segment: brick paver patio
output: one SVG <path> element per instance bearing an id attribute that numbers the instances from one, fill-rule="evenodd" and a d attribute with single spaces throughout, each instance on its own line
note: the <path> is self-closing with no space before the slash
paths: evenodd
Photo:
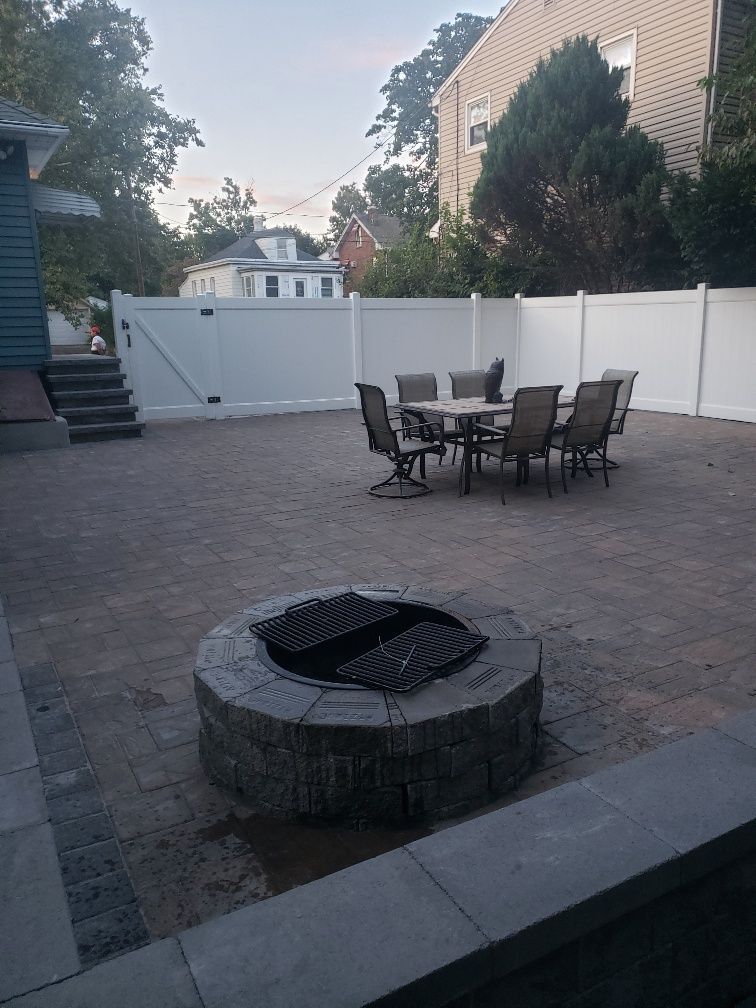
<path id="1" fill-rule="evenodd" d="M 506 601 L 544 637 L 545 743 L 541 764 L 510 801 L 580 777 L 756 704 L 756 622 L 752 611 L 756 577 L 756 428 L 745 424 L 635 412 L 611 453 L 623 461 L 608 490 L 581 474 L 550 501 L 536 466 L 529 486 L 510 490 L 506 508 L 499 506 L 496 466 L 473 476 L 473 494 L 459 500 L 450 463 L 428 469 L 434 495 L 407 502 L 376 500 L 363 492 L 387 467 L 369 452 L 356 413 L 350 411 L 224 421 L 151 423 L 142 441 L 112 442 L 0 460 L 0 582 L 22 678 L 29 690 L 58 674 L 109 810 L 152 937 L 165 935 L 404 843 L 408 834 L 355 834 L 296 826 L 250 815 L 208 785 L 198 764 L 191 668 L 199 638 L 229 614 L 266 596 L 322 585 L 383 580 L 464 589 Z"/>

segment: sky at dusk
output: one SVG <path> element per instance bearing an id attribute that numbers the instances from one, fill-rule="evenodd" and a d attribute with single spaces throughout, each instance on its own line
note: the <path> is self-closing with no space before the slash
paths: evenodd
<path id="1" fill-rule="evenodd" d="M 149 58 L 149 85 L 162 85 L 169 111 L 196 119 L 206 146 L 180 153 L 173 190 L 157 196 L 156 209 L 171 223 L 184 224 L 189 211 L 185 204 L 190 196 L 207 198 L 217 193 L 226 174 L 243 185 L 253 184 L 259 207 L 269 217 L 319 190 L 373 150 L 375 139 L 364 136 L 383 104 L 379 91 L 395 65 L 418 54 L 439 24 L 453 19 L 458 9 L 491 16 L 500 10 L 503 0 L 479 0 L 469 5 L 437 0 L 380 0 L 371 4 L 360 0 L 277 0 L 139 0 L 121 3 L 145 19 L 155 47 Z M 340 182 L 302 207 L 296 215 L 276 218 L 276 226 L 291 222 L 319 235 L 327 229 L 331 202 Z M 381 151 L 344 180 L 361 182 L 369 165 L 382 163 Z"/>

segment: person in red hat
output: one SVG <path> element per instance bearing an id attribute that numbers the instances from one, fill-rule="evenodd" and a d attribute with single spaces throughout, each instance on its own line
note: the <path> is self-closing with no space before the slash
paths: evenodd
<path id="1" fill-rule="evenodd" d="M 100 334 L 100 328 L 96 323 L 90 326 L 90 334 L 92 338 L 91 343 L 91 353 L 98 355 L 106 355 L 107 351 L 107 346 L 105 341 Z"/>

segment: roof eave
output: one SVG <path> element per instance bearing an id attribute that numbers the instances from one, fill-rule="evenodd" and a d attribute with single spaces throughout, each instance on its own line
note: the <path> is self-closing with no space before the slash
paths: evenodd
<path id="1" fill-rule="evenodd" d="M 67 127 L 59 126 L 39 125 L 3 120 L 0 123 L 0 136 L 6 137 L 13 140 L 24 140 L 27 145 L 27 154 L 30 171 L 39 174 L 63 141 L 68 137 L 70 132 Z"/>
<path id="2" fill-rule="evenodd" d="M 440 86 L 431 99 L 430 104 L 431 108 L 438 106 L 443 93 L 447 87 L 453 83 L 461 72 L 474 57 L 493 32 L 518 4 L 520 0 L 509 0 L 488 28 L 480 37 L 475 44 L 448 77 Z"/>

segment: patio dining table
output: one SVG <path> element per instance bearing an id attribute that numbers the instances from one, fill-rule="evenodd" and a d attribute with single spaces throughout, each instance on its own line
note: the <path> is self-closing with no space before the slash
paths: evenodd
<path id="1" fill-rule="evenodd" d="M 464 494 L 469 494 L 473 452 L 474 448 L 474 421 L 482 418 L 512 414 L 512 398 L 505 399 L 500 403 L 488 403 L 480 397 L 442 401 L 404 402 L 399 405 L 415 413 L 433 414 L 459 421 L 464 431 Z M 574 396 L 559 395 L 558 409 L 573 408 L 575 400 Z"/>

